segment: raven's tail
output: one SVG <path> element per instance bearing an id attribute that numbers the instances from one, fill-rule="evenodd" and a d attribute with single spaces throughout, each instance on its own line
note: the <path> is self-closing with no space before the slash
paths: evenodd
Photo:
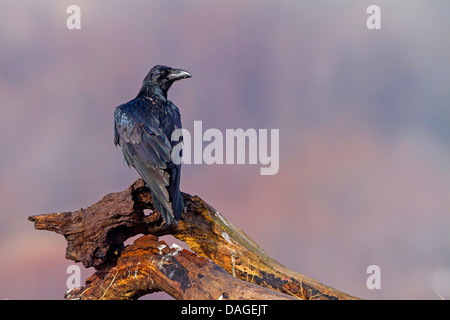
<path id="1" fill-rule="evenodd" d="M 141 165 L 140 161 L 135 161 L 134 165 L 136 169 L 143 179 L 147 186 L 150 190 L 152 197 L 153 203 L 155 207 L 161 214 L 166 223 L 169 224 L 176 223 L 179 218 L 177 220 L 172 207 L 171 198 L 170 193 L 166 186 L 169 185 L 170 175 L 162 170 L 154 169 Z"/>
<path id="2" fill-rule="evenodd" d="M 155 208 L 159 211 L 167 224 L 177 223 L 181 216 L 184 206 L 182 196 L 179 188 L 180 180 L 180 165 L 176 166 L 172 164 L 166 169 L 155 169 L 148 166 L 144 165 L 139 161 L 135 161 L 134 166 L 143 179 L 150 190 Z"/>
<path id="3" fill-rule="evenodd" d="M 164 206 L 155 198 L 153 198 L 153 203 L 155 207 L 161 214 L 164 220 L 167 224 L 171 224 L 176 223 L 179 219 L 178 217 L 177 219 L 174 210 L 172 208 Z"/>
<path id="4" fill-rule="evenodd" d="M 181 193 L 179 191 L 172 200 L 171 206 L 170 207 L 170 202 L 168 207 L 164 205 L 155 197 L 153 197 L 153 201 L 154 205 L 159 212 L 160 212 L 167 224 L 177 223 L 180 219 L 183 211 L 184 209 L 184 204 Z"/>
<path id="5" fill-rule="evenodd" d="M 174 217 L 175 217 L 176 221 L 179 221 L 181 217 L 182 213 L 184 209 L 184 204 L 182 196 L 180 191 L 179 190 L 173 200 L 172 205 Z"/>
<path id="6" fill-rule="evenodd" d="M 171 205 L 172 212 L 174 217 L 176 221 L 180 220 L 184 207 L 183 199 L 180 190 L 181 165 L 176 165 L 170 164 L 168 167 L 171 173 L 171 179 L 169 185 L 167 189 Z"/>

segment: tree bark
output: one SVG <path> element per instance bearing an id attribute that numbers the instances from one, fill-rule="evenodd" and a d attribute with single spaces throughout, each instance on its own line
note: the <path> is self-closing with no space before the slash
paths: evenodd
<path id="1" fill-rule="evenodd" d="M 35 229 L 53 231 L 65 236 L 67 241 L 66 258 L 78 262 L 82 262 L 85 267 L 93 267 L 97 270 L 86 282 L 84 287 L 72 290 L 66 294 L 66 299 L 136 299 L 143 295 L 157 291 L 164 291 L 177 299 L 358 299 L 291 270 L 280 264 L 264 252 L 254 241 L 233 225 L 216 210 L 197 196 L 193 196 L 183 193 L 186 209 L 178 225 L 166 225 L 160 214 L 154 209 L 150 192 L 142 180 L 139 179 L 122 192 L 108 194 L 101 200 L 90 207 L 73 212 L 52 213 L 28 217 L 35 223 Z M 165 243 L 158 240 L 158 236 L 171 234 L 188 245 L 193 253 L 175 246 L 170 247 Z M 144 234 L 131 245 L 124 246 L 124 240 L 139 234 Z M 144 213 L 149 209 L 155 212 L 151 214 Z"/>

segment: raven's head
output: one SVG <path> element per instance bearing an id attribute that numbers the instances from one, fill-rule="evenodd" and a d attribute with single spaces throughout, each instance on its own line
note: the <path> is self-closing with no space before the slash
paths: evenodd
<path id="1" fill-rule="evenodd" d="M 143 84 L 141 91 L 151 87 L 156 87 L 160 89 L 166 97 L 167 96 L 167 92 L 171 85 L 176 81 L 182 79 L 188 78 L 192 76 L 189 72 L 181 69 L 175 69 L 167 66 L 161 65 L 155 65 L 150 71 L 145 78 Z"/>

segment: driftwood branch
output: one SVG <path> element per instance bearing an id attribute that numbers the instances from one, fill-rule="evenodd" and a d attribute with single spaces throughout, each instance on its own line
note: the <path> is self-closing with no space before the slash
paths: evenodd
<path id="1" fill-rule="evenodd" d="M 36 229 L 53 231 L 63 235 L 67 241 L 66 258 L 78 262 L 82 262 L 85 267 L 93 267 L 97 270 L 86 282 L 85 286 L 72 290 L 66 294 L 66 299 L 136 299 L 146 294 L 162 290 L 177 299 L 343 299 L 358 299 L 291 270 L 280 264 L 269 256 L 243 232 L 234 226 L 215 209 L 198 197 L 183 193 L 186 211 L 178 224 L 169 226 L 163 222 L 161 215 L 154 209 L 150 192 L 140 178 L 123 192 L 108 194 L 101 200 L 88 208 L 73 212 L 53 213 L 28 217 L 35 223 Z M 174 246 L 170 247 L 157 238 L 168 233 L 185 242 L 193 252 Z M 131 245 L 124 246 L 124 240 L 139 234 L 143 235 Z M 148 210 L 156 211 L 146 215 Z"/>

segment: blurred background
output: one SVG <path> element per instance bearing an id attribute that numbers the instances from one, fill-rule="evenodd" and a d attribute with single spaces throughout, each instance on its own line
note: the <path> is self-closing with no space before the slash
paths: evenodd
<path id="1" fill-rule="evenodd" d="M 36 231 L 27 216 L 85 208 L 102 198 L 105 194 L 124 190 L 139 176 L 125 165 L 121 151 L 113 145 L 113 113 L 116 106 L 135 98 L 145 75 L 154 64 L 165 64 L 191 71 L 193 78 L 175 83 L 168 96 L 180 108 L 184 127 L 192 131 L 194 120 L 203 120 L 203 128 L 280 129 L 280 171 L 274 176 L 260 176 L 259 165 L 184 165 L 180 189 L 203 198 L 257 242 L 266 252 L 287 267 L 345 292 L 367 299 L 450 299 L 450 37 L 449 0 L 347 1 L 197 1 L 108 1 L 2 0 L 0 19 L 0 299 L 62 299 L 66 289 L 66 267 L 74 263 L 64 258 L 66 243 L 62 236 L 46 231 Z M 381 7 L 381 30 L 366 29 L 367 8 L 372 3 Z M 66 8 L 73 3 L 81 7 L 81 30 L 68 30 Z M 381 268 L 381 290 L 368 290 L 366 268 L 374 264 Z M 83 279 L 95 272 L 81 266 Z M 151 299 L 165 299 L 169 296 L 157 292 Z"/>

